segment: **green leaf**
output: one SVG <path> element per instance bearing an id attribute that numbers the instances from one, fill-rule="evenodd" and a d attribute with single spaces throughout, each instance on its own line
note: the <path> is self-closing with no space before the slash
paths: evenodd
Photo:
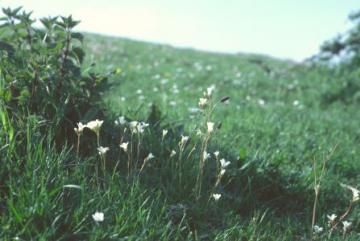
<path id="1" fill-rule="evenodd" d="M 84 50 L 78 47 L 75 48 L 73 48 L 72 52 L 74 53 L 74 57 L 76 57 L 76 58 L 80 64 L 82 63 L 85 56 L 85 52 L 83 51 Z"/>
<path id="2" fill-rule="evenodd" d="M 15 17 L 22 8 L 21 6 L 17 8 L 16 8 L 12 11 L 12 15 Z"/>
<path id="3" fill-rule="evenodd" d="M 0 42 L 0 50 L 5 51 L 11 54 L 15 52 L 15 50 L 12 45 L 8 44 L 7 42 L 1 41 Z"/>
<path id="4" fill-rule="evenodd" d="M 23 217 L 22 219 L 22 217 L 16 209 L 12 201 L 8 201 L 8 204 L 7 202 L 10 211 L 11 211 L 13 218 L 14 216 L 17 221 L 18 222 L 22 222 Z"/>
<path id="5" fill-rule="evenodd" d="M 64 29 L 68 26 L 63 22 L 57 21 L 56 24 L 62 28 Z"/>
<path id="6" fill-rule="evenodd" d="M 245 159 L 247 155 L 247 151 L 246 148 L 240 148 L 239 153 L 239 159 L 245 160 L 243 159 Z"/>
<path id="7" fill-rule="evenodd" d="M 72 28 L 73 28 L 78 25 L 81 21 L 72 21 L 69 23 L 69 27 Z"/>
<path id="8" fill-rule="evenodd" d="M 48 17 L 46 18 L 41 18 L 40 21 L 44 26 L 47 30 L 48 30 L 52 29 L 56 22 L 58 17 Z"/>
<path id="9" fill-rule="evenodd" d="M 17 98 L 20 105 L 22 105 L 26 104 L 29 98 L 30 94 L 29 90 L 27 88 L 23 89 L 20 93 L 20 94 Z"/>
<path id="10" fill-rule="evenodd" d="M 2 8 L 2 11 L 5 15 L 10 17 L 11 15 L 11 9 L 9 8 Z"/>
<path id="11" fill-rule="evenodd" d="M 11 91 L 7 90 L 0 90 L 0 97 L 3 98 L 4 101 L 7 102 L 11 100 L 12 96 Z"/>
<path id="12" fill-rule="evenodd" d="M 76 39 L 80 41 L 81 42 L 83 42 L 84 36 L 80 33 L 71 33 L 71 37 L 74 39 Z"/>

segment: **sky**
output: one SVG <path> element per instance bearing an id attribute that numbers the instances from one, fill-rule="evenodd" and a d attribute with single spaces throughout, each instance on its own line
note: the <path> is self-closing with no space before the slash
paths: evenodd
<path id="1" fill-rule="evenodd" d="M 179 47 L 193 48 L 215 52 L 236 53 L 242 52 L 264 54 L 280 58 L 300 61 L 317 53 L 321 44 L 325 41 L 350 28 L 351 24 L 347 19 L 348 14 L 360 8 L 359 0 L 235 0 L 100 0 L 0 0 L 0 7 L 12 7 L 23 6 L 26 11 L 34 11 L 33 17 L 37 18 L 41 17 L 72 14 L 74 18 L 82 21 L 76 30 L 111 35 L 152 42 L 168 44 Z"/>

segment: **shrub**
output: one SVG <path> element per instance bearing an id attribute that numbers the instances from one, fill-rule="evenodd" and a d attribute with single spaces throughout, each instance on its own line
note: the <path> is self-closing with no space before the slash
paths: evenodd
<path id="1" fill-rule="evenodd" d="M 324 59 L 329 59 L 335 56 L 344 56 L 350 60 L 351 65 L 357 68 L 360 61 L 360 10 L 349 15 L 349 20 L 355 25 L 346 33 L 338 36 L 331 40 L 325 42 L 321 47 L 321 57 L 326 58 Z"/>
<path id="2" fill-rule="evenodd" d="M 320 63 L 324 62 L 327 64 L 331 63 L 331 79 L 340 79 L 338 86 L 332 88 L 323 94 L 322 102 L 325 104 L 330 104 L 334 102 L 341 102 L 346 104 L 359 103 L 360 101 L 360 85 L 359 81 L 360 74 L 360 70 L 359 66 L 360 62 L 360 10 L 349 15 L 349 19 L 353 24 L 352 28 L 346 32 L 324 43 L 321 47 L 321 52 L 317 55 L 315 59 L 321 60 Z"/>
<path id="3" fill-rule="evenodd" d="M 102 92 L 108 84 L 108 75 L 102 75 L 94 73 L 88 70 L 84 71 L 81 68 L 85 54 L 82 47 L 83 35 L 72 30 L 80 21 L 76 21 L 71 17 L 51 17 L 39 19 L 44 27 L 40 29 L 32 27 L 35 21 L 31 17 L 31 12 L 22 12 L 20 7 L 13 10 L 9 8 L 3 9 L 4 17 L 0 18 L 0 102 L 11 114 L 11 118 L 23 118 L 29 115 L 37 115 L 48 123 L 47 127 L 55 127 L 55 138 L 58 144 L 62 143 L 72 134 L 74 125 L 82 118 L 87 117 L 92 118 L 101 111 L 98 104 Z"/>

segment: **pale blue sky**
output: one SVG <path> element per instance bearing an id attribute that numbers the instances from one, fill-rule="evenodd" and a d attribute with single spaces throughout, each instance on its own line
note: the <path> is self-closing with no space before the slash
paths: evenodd
<path id="1" fill-rule="evenodd" d="M 261 53 L 277 57 L 301 60 L 317 53 L 320 45 L 326 40 L 345 30 L 350 26 L 346 16 L 351 12 L 360 8 L 360 0 L 272 0 L 155 0 L 58 0 L 0 0 L 0 7 L 10 7 L 24 6 L 26 10 L 33 10 L 35 17 L 72 14 L 74 18 L 82 21 L 78 28 L 80 30 L 95 32 L 161 43 L 167 43 L 175 46 L 190 47 L 205 50 L 234 53 L 239 52 Z"/>

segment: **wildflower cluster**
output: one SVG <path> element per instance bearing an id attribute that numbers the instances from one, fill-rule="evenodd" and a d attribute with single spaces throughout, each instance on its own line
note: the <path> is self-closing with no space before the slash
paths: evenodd
<path id="1" fill-rule="evenodd" d="M 215 190 L 220 183 L 222 178 L 224 175 L 226 171 L 226 168 L 232 163 L 229 161 L 227 161 L 223 158 L 219 159 L 220 153 L 219 151 L 215 151 L 214 154 L 218 163 L 218 173 L 215 185 L 214 186 L 213 190 Z M 220 196 L 216 196 L 219 197 L 216 199 L 214 195 L 216 195 L 217 194 L 213 194 L 213 199 L 214 197 L 215 201 L 221 197 L 221 193 Z"/>
<path id="2" fill-rule="evenodd" d="M 354 205 L 359 199 L 360 190 L 357 189 L 349 185 L 343 184 L 341 184 L 341 186 L 351 191 L 352 195 L 352 197 L 349 202 L 349 206 L 348 207 L 343 214 L 339 215 L 335 214 L 327 215 L 329 229 L 326 233 L 324 228 L 317 225 L 314 225 L 313 231 L 315 236 L 319 236 L 323 235 L 328 234 L 328 238 L 331 238 L 332 234 L 337 230 L 339 225 L 343 226 L 342 227 L 342 232 L 343 236 L 347 235 L 351 230 L 352 226 L 352 222 L 351 222 L 345 219 L 349 216 L 349 215 Z"/>
<path id="3" fill-rule="evenodd" d="M 213 92 L 215 88 L 215 85 L 211 85 L 211 86 L 207 88 L 205 92 L 203 93 L 203 97 L 200 98 L 198 103 L 199 107 L 204 109 L 209 103 L 211 100 Z"/>
<path id="4" fill-rule="evenodd" d="M 213 111 L 218 103 L 223 103 L 228 101 L 230 97 L 224 97 L 216 103 L 213 102 L 213 94 L 215 89 L 215 85 L 212 85 L 206 89 L 203 93 L 203 97 L 200 98 L 198 103 L 199 107 L 203 110 L 203 114 L 204 120 L 206 127 L 205 135 L 201 134 L 203 133 L 199 128 L 197 131 L 197 136 L 202 136 L 201 151 L 201 156 L 199 160 L 199 169 L 196 186 L 197 198 L 200 198 L 202 186 L 202 181 L 204 173 L 206 162 L 212 155 L 207 151 L 210 140 L 215 131 L 215 123 L 211 120 Z M 219 160 L 219 153 L 218 151 L 214 153 L 216 158 L 217 162 L 220 162 L 221 169 L 219 171 L 217 176 L 217 180 L 215 184 L 214 189 L 218 186 L 220 182 L 222 177 L 225 173 L 225 169 L 230 163 L 223 159 Z M 220 196 L 216 195 L 217 196 L 213 196 L 215 200 L 219 200 Z"/>
<path id="5" fill-rule="evenodd" d="M 138 133 L 140 134 L 144 132 L 145 128 L 146 128 L 150 125 L 149 124 L 144 122 L 133 121 L 131 122 L 130 123 L 130 129 L 133 134 L 138 134 Z"/>
<path id="6" fill-rule="evenodd" d="M 215 183 L 210 184 L 210 190 L 207 190 L 207 194 L 217 203 L 221 198 L 223 194 L 216 192 L 227 169 L 231 163 L 221 156 L 219 151 L 212 152 L 208 151 L 211 137 L 215 134 L 217 129 L 215 122 L 211 121 L 213 111 L 215 106 L 213 103 L 213 93 L 216 86 L 211 86 L 203 93 L 203 97 L 200 103 L 205 103 L 202 107 L 202 112 L 204 119 L 203 125 L 195 131 L 198 139 L 183 134 L 179 136 L 177 148 L 169 150 L 169 160 L 167 161 L 170 165 L 171 171 L 177 179 L 180 187 L 184 182 L 183 174 L 185 173 L 184 167 L 185 161 L 189 160 L 194 153 L 199 153 L 199 162 L 194 192 L 194 198 L 199 199 L 203 193 L 202 188 L 203 178 L 206 173 L 205 170 L 206 163 L 210 163 L 213 159 L 217 167 Z M 151 152 L 147 152 L 148 154 L 144 157 L 143 137 L 150 126 L 148 123 L 141 121 L 128 121 L 123 115 L 115 119 L 114 124 L 120 130 L 119 157 L 123 157 L 124 154 L 127 158 L 127 172 L 128 180 L 135 180 L 143 174 L 147 164 L 157 157 Z M 84 124 L 80 121 L 74 129 L 74 131 L 78 137 L 78 143 L 80 142 L 80 138 L 86 128 L 96 135 L 97 147 L 96 149 L 102 164 L 103 178 L 99 179 L 99 174 L 96 166 L 97 184 L 104 183 L 105 186 L 106 174 L 107 169 L 106 160 L 106 156 L 111 147 L 101 146 L 101 139 L 102 127 L 105 121 L 96 119 Z M 96 211 L 92 216 L 93 220 L 98 224 L 104 221 L 104 213 Z M 160 143 L 164 145 L 169 133 L 170 129 L 162 129 L 159 138 Z M 115 172 L 120 164 L 121 158 L 119 158 L 114 168 L 112 178 L 114 177 Z M 135 170 L 141 175 L 133 175 Z M 200 144 L 200 149 L 196 149 L 198 144 Z M 77 145 L 77 154 L 79 151 L 79 145 Z M 129 177 L 137 177 L 134 179 Z M 223 99 L 218 102 L 223 102 Z M 228 100 L 228 97 L 224 99 Z"/>

